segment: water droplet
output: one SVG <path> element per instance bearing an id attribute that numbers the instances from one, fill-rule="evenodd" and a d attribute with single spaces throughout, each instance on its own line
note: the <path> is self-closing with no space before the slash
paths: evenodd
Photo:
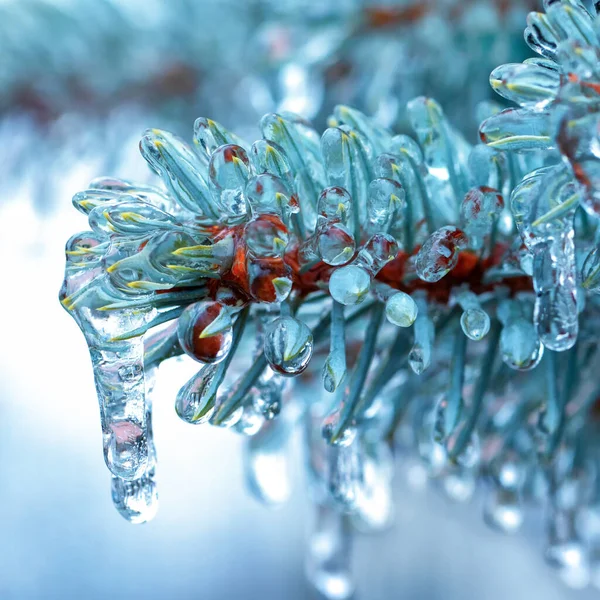
<path id="1" fill-rule="evenodd" d="M 393 236 L 383 233 L 377 233 L 370 237 L 361 249 L 355 262 L 365 269 L 372 277 L 376 276 L 383 267 L 389 262 L 395 258 L 398 253 L 398 245 L 396 240 Z"/>
<path id="2" fill-rule="evenodd" d="M 402 224 L 404 215 L 403 210 L 405 207 L 405 193 L 400 183 L 388 178 L 377 178 L 369 183 L 367 212 L 369 220 L 368 228 L 372 233 L 381 232 L 388 232 L 399 228 Z"/>
<path id="3" fill-rule="evenodd" d="M 266 381 L 262 382 L 251 390 L 252 399 L 252 403 L 256 411 L 263 415 L 266 420 L 271 420 L 278 416 L 282 407 L 282 395 L 285 385 L 284 379 L 270 372 L 267 372 L 273 376 Z"/>
<path id="4" fill-rule="evenodd" d="M 251 402 L 246 402 L 240 417 L 233 426 L 233 429 L 238 433 L 248 436 L 253 436 L 259 431 L 265 422 L 265 416 L 259 411 L 256 408 Z"/>
<path id="5" fill-rule="evenodd" d="M 279 303 L 284 301 L 290 294 L 292 287 L 292 277 L 290 267 L 286 264 L 282 258 L 259 258 L 248 252 L 246 259 L 246 264 L 251 294 L 254 299 L 260 302 L 271 303 Z"/>
<path id="6" fill-rule="evenodd" d="M 329 187 L 323 190 L 319 198 L 317 206 L 319 223 L 324 222 L 329 223 L 333 221 L 337 221 L 345 224 L 349 221 L 352 208 L 352 200 L 349 193 L 343 188 L 334 186 L 335 187 Z"/>
<path id="7" fill-rule="evenodd" d="M 255 216 L 262 214 L 273 214 L 282 217 L 286 222 L 290 215 L 297 212 L 299 208 L 297 200 L 290 191 L 287 185 L 278 177 L 267 173 L 263 173 L 250 179 L 246 186 L 245 193 L 253 214 Z"/>

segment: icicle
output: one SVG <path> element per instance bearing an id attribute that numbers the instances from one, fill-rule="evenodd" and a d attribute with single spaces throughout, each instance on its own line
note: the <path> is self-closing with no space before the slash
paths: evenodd
<path id="1" fill-rule="evenodd" d="M 248 488 L 259 501 L 270 506 L 277 506 L 286 502 L 291 494 L 291 467 L 287 456 L 290 439 L 299 416 L 298 408 L 292 405 L 286 407 L 279 418 L 265 422 L 257 433 L 246 441 L 244 452 L 244 471 Z"/>
<path id="2" fill-rule="evenodd" d="M 350 513 L 356 508 L 361 488 L 363 484 L 363 454 L 360 440 L 354 439 L 351 443 L 344 445 L 331 446 L 328 451 L 329 457 L 328 488 L 333 501 L 341 511 Z"/>
<path id="3" fill-rule="evenodd" d="M 358 528 L 369 532 L 385 530 L 392 523 L 394 511 L 391 484 L 393 473 L 393 455 L 388 445 L 384 442 L 377 442 L 370 444 L 363 442 L 363 481 L 359 489 L 353 521 Z"/>
<path id="4" fill-rule="evenodd" d="M 355 587 L 352 579 L 350 565 L 350 557 L 352 537 L 348 518 L 327 504 L 318 504 L 317 509 L 314 528 L 309 541 L 306 571 L 308 579 L 319 593 L 329 600 L 346 600 L 352 597 Z"/>
<path id="5" fill-rule="evenodd" d="M 135 524 L 144 523 L 153 519 L 158 509 L 158 496 L 156 484 L 154 480 L 156 465 L 156 453 L 153 440 L 151 420 L 152 414 L 152 398 L 155 382 L 157 367 L 150 368 L 146 367 L 146 415 L 148 434 L 148 459 L 146 471 L 142 476 L 132 480 L 127 480 L 113 475 L 111 485 L 113 502 L 119 513 L 128 521 Z"/>

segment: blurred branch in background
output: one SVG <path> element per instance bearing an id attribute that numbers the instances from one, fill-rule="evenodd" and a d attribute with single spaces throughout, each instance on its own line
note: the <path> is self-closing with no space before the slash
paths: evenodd
<path id="1" fill-rule="evenodd" d="M 474 135 L 476 103 L 490 95 L 487 77 L 494 65 L 523 57 L 521 25 L 529 3 L 503 1 L 461 2 L 457 0 L 377 2 L 359 0 L 325 3 L 314 0 L 277 2 L 250 0 L 246 2 L 173 0 L 168 2 L 132 0 L 6 0 L 0 6 L 0 52 L 3 58 L 0 70 L 0 163 L 5 184 L 2 196 L 11 196 L 26 180 L 39 208 L 47 208 L 55 201 L 53 187 L 76 163 L 96 161 L 98 172 L 132 176 L 139 173 L 132 163 L 134 141 L 148 124 L 183 133 L 198 115 L 208 115 L 250 137 L 260 115 L 273 111 L 291 110 L 322 124 L 335 104 L 342 102 L 361 108 L 387 126 L 405 124 L 401 108 L 409 98 L 425 93 L 438 97 L 455 123 Z"/>

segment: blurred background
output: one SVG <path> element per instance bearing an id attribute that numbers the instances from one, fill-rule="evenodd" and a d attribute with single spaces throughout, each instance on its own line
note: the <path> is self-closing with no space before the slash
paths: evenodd
<path id="1" fill-rule="evenodd" d="M 85 219 L 71 207 L 70 197 L 98 175 L 114 175 L 147 182 L 151 176 L 136 148 L 145 127 L 167 128 L 189 139 L 195 117 L 207 116 L 250 138 L 262 113 L 292 109 L 322 126 L 335 103 L 347 103 L 377 117 L 382 124 L 402 131 L 404 102 L 420 93 L 437 97 L 452 121 L 473 139 L 476 132 L 478 103 L 492 98 L 487 75 L 496 64 L 520 61 L 527 55 L 522 36 L 526 13 L 537 4 L 520 0 L 349 0 L 325 1 L 108 0 L 0 0 L 0 254 L 3 258 L 0 412 L 0 598 L 269 599 L 315 597 L 304 577 L 305 540 L 312 516 L 305 488 L 300 445 L 296 443 L 294 489 L 291 502 L 275 512 L 262 507 L 245 491 L 239 436 L 216 428 L 187 426 L 174 415 L 173 402 L 186 364 L 166 365 L 159 380 L 153 420 L 159 457 L 160 513 L 152 523 L 132 527 L 111 506 L 109 476 L 102 459 L 99 421 L 90 363 L 84 338 L 56 300 L 64 268 L 63 246 L 70 234 L 85 228 Z M 511 538 L 490 532 L 482 522 L 480 498 L 467 505 L 454 505 L 425 482 L 421 472 L 407 458 L 396 474 L 396 525 L 383 535 L 357 538 L 353 558 L 359 598 L 376 600 L 385 598 L 487 600 L 592 598 L 593 591 L 569 591 L 542 562 L 541 515 L 532 515 L 525 531 Z"/>

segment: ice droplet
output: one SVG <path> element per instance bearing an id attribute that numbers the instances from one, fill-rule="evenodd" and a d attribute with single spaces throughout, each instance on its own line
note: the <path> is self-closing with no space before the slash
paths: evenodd
<path id="1" fill-rule="evenodd" d="M 323 228 L 318 235 L 318 249 L 323 262 L 332 266 L 339 266 L 349 262 L 355 254 L 355 241 L 349 230 L 343 225 L 339 223 L 331 223 Z"/>
<path id="2" fill-rule="evenodd" d="M 267 326 L 265 333 L 264 347 L 265 357 L 273 370 L 283 375 L 290 376 L 298 375 L 306 369 L 312 355 L 313 347 L 313 336 L 309 328 L 301 321 L 292 317 L 287 316 L 277 318 Z"/>
<path id="3" fill-rule="evenodd" d="M 443 487 L 448 497 L 455 502 L 464 503 L 471 499 L 474 493 L 476 486 L 476 480 L 474 472 L 471 470 L 457 465 L 452 468 L 450 468 L 443 478 Z"/>
<path id="4" fill-rule="evenodd" d="M 436 282 L 440 280 L 454 268 L 458 261 L 459 252 L 466 246 L 466 236 L 461 230 L 451 226 L 447 226 L 439 229 L 429 236 L 422 245 L 417 255 L 415 263 L 418 276 L 424 281 L 431 282 Z"/>
<path id="5" fill-rule="evenodd" d="M 519 319 L 503 327 L 500 339 L 500 347 L 502 359 L 504 363 L 513 369 L 524 371 L 530 370 L 536 367 L 540 362 L 544 352 L 544 348 L 539 339 L 537 333 L 533 324 L 523 319 Z"/>
<path id="6" fill-rule="evenodd" d="M 414 300 L 407 294 L 402 292 L 395 293 L 387 300 L 385 310 L 386 318 L 393 324 L 400 327 L 410 327 L 416 320 L 418 313 L 418 307 Z"/>
<path id="7" fill-rule="evenodd" d="M 462 329 L 466 336 L 471 340 L 478 341 L 484 338 L 490 330 L 490 319 L 488 314 L 483 310 L 479 308 L 469 308 L 462 313 L 460 321 Z"/>
<path id="8" fill-rule="evenodd" d="M 179 417 L 187 423 L 196 424 L 201 424 L 207 422 L 211 417 L 215 409 L 214 398 L 214 391 L 211 385 L 214 379 L 217 366 L 213 364 L 205 366 L 184 385 L 178 392 L 175 405 L 176 412 Z"/>
<path id="9" fill-rule="evenodd" d="M 221 302 L 203 301 L 188 306 L 179 318 L 178 325 L 178 336 L 182 349 L 190 356 L 199 362 L 212 363 L 217 363 L 225 358 L 231 346 L 232 338 L 232 323 L 229 311 Z"/>
<path id="10" fill-rule="evenodd" d="M 258 258 L 271 258 L 282 257 L 288 244 L 289 238 L 287 229 L 281 220 L 276 215 L 264 214 L 256 217 L 251 220 L 245 225 L 244 232 L 244 239 L 249 250 Z"/>
<path id="11" fill-rule="evenodd" d="M 332 274 L 329 283 L 329 289 L 332 296 L 336 301 L 346 306 L 358 304 L 364 300 L 370 288 L 371 282 L 371 278 L 365 269 L 355 265 L 348 265 L 335 270 Z"/>

